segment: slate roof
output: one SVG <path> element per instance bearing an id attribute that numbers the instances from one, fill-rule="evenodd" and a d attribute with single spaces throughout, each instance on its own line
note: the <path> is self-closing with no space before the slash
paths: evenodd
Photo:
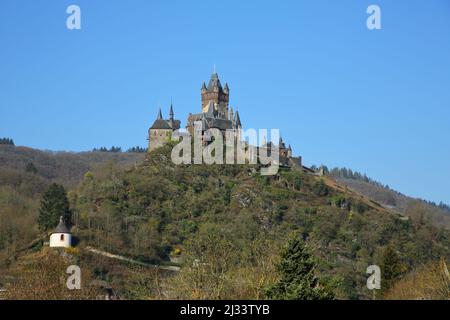
<path id="1" fill-rule="evenodd" d="M 60 221 L 58 225 L 53 232 L 54 233 L 71 233 L 68 226 L 66 224 L 63 217 L 61 215 L 60 220 Z"/>
<path id="2" fill-rule="evenodd" d="M 223 91 L 222 86 L 218 77 L 218 75 L 217 73 L 213 73 L 211 76 L 207 89 L 209 91 L 211 91 L 216 87 L 220 88 L 219 89 L 219 91 Z"/>
<path id="3" fill-rule="evenodd" d="M 181 124 L 180 120 L 173 120 L 174 113 L 172 104 L 171 104 L 169 113 L 171 118 L 171 119 L 163 119 L 161 110 L 160 108 L 156 119 L 150 129 L 155 129 L 174 130 L 179 129 Z"/>
<path id="4" fill-rule="evenodd" d="M 150 129 L 166 129 L 170 130 L 171 128 L 171 127 L 166 120 L 161 119 L 156 119 Z"/>
<path id="5" fill-rule="evenodd" d="M 236 109 L 235 118 L 235 122 L 238 127 L 239 127 L 243 126 L 241 124 L 241 122 L 238 111 Z"/>
<path id="6" fill-rule="evenodd" d="M 210 114 L 208 113 L 200 113 L 198 114 L 191 114 L 192 120 L 193 122 L 197 121 L 201 121 L 202 123 L 202 130 L 206 130 L 210 128 L 217 128 L 221 130 L 233 129 L 233 122 L 230 120 L 225 119 L 217 118 L 214 116 L 210 116 Z"/>

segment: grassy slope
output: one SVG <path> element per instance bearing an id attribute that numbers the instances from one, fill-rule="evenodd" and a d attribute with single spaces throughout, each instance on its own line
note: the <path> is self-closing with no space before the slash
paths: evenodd
<path id="1" fill-rule="evenodd" d="M 280 246 L 284 243 L 288 234 L 294 230 L 300 232 L 313 250 L 319 262 L 320 272 L 327 277 L 334 277 L 340 280 L 338 296 L 342 298 L 363 298 L 369 296 L 365 286 L 367 265 L 379 262 L 379 256 L 385 246 L 390 242 L 399 252 L 408 269 L 443 256 L 449 258 L 449 234 L 426 223 L 417 225 L 327 177 L 322 178 L 295 171 L 282 171 L 277 177 L 260 177 L 257 168 L 249 166 L 174 166 L 170 161 L 168 148 L 163 148 L 153 153 L 151 158 L 140 165 L 129 169 L 111 168 L 83 181 L 80 186 L 73 190 L 71 200 L 77 224 L 75 234 L 81 239 L 80 246 L 91 245 L 112 252 L 126 255 L 146 261 L 165 260 L 169 252 L 176 247 L 184 247 L 188 240 L 212 228 L 227 237 L 236 249 L 234 254 L 238 263 L 233 264 L 233 274 L 239 274 L 239 268 L 255 264 L 250 258 L 253 240 L 264 238 Z M 66 172 L 79 178 L 99 161 L 105 163 L 114 158 L 124 164 L 133 164 L 141 155 L 115 154 L 64 154 L 54 155 L 25 148 L 3 148 L 0 152 L 0 159 L 7 159 L 1 167 L 43 184 L 35 184 L 38 189 Z M 121 288 L 127 284 L 122 283 L 125 271 L 118 272 L 110 265 L 99 271 L 94 267 L 90 268 L 90 276 L 97 278 L 109 277 Z M 30 159 L 38 169 L 38 175 L 23 173 L 23 168 Z M 11 193 L 0 197 L 0 207 L 11 206 Z M 23 186 L 18 185 L 13 191 L 21 195 Z M 57 170 L 66 163 L 72 164 L 70 169 Z M 39 195 L 31 193 L 30 197 L 36 204 Z M 24 223 L 16 225 L 18 232 L 22 232 Z M 33 220 L 29 219 L 25 225 L 30 228 Z M 262 256 L 272 254 L 263 250 Z M 27 210 L 37 210 L 31 205 Z"/>
<path id="2" fill-rule="evenodd" d="M 279 175 L 272 177 L 260 177 L 257 168 L 249 166 L 207 166 L 203 165 L 175 166 L 170 162 L 170 148 L 163 148 L 153 153 L 150 158 L 140 166 L 123 172 L 111 172 L 109 176 L 86 181 L 77 191 L 78 196 L 75 204 L 79 225 L 85 232 L 84 241 L 100 244 L 105 243 L 105 249 L 143 258 L 167 259 L 167 254 L 176 247 L 183 247 L 189 239 L 211 229 L 229 238 L 237 250 L 235 254 L 240 263 L 252 264 L 251 260 L 246 261 L 245 253 L 251 250 L 252 240 L 263 238 L 282 245 L 291 231 L 298 231 L 303 235 L 318 257 L 320 270 L 327 277 L 335 277 L 340 280 L 339 295 L 344 298 L 366 297 L 367 293 L 365 286 L 367 265 L 379 262 L 379 257 L 385 246 L 390 243 L 398 250 L 407 269 L 442 256 L 449 257 L 449 233 L 425 223 L 416 225 L 395 212 L 389 210 L 327 177 L 323 178 L 306 174 L 297 170 L 281 171 Z M 87 212 L 91 212 L 90 227 L 87 220 Z M 326 186 L 321 186 L 321 179 Z"/>
<path id="3" fill-rule="evenodd" d="M 31 163 L 36 167 L 38 176 L 44 179 L 62 184 L 67 188 L 75 187 L 82 178 L 85 173 L 109 162 L 113 162 L 120 166 L 126 167 L 141 162 L 144 158 L 144 154 L 134 153 L 118 153 L 96 152 L 82 152 L 78 153 L 70 152 L 59 152 L 43 151 L 26 147 L 17 147 L 6 145 L 0 145 L 0 170 L 5 171 L 11 170 L 18 171 L 24 171 L 27 165 Z"/>
<path id="4" fill-rule="evenodd" d="M 450 230 L 450 214 L 446 211 L 436 206 L 414 198 L 409 197 L 390 189 L 365 181 L 352 179 L 338 178 L 337 180 L 342 184 L 353 190 L 370 198 L 386 207 L 397 211 L 407 216 L 415 215 L 419 209 L 430 221 L 430 222 L 438 226 L 442 226 Z"/>
<path id="5" fill-rule="evenodd" d="M 114 163 L 121 167 L 128 167 L 142 161 L 145 155 L 132 153 L 111 153 L 89 152 L 78 153 L 42 151 L 25 147 L 17 147 L 6 145 L 0 145 L 0 261 L 5 254 L 7 255 L 33 240 L 38 234 L 36 223 L 37 214 L 40 200 L 44 192 L 53 181 L 62 184 L 69 190 L 77 185 L 88 170 L 95 171 L 100 167 L 108 163 Z M 36 172 L 27 172 L 26 168 L 31 162 L 36 169 Z"/>

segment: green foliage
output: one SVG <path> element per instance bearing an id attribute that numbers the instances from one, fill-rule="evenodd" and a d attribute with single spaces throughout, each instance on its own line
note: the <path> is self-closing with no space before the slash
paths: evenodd
<path id="1" fill-rule="evenodd" d="M 4 151 L 0 168 L 0 258 L 35 239 L 37 235 L 36 218 L 43 191 L 53 182 L 62 183 L 69 190 L 70 206 L 80 242 L 110 252 L 132 257 L 142 261 L 167 262 L 169 253 L 175 248 L 182 248 L 181 258 L 190 259 L 198 250 L 189 245 L 193 238 L 200 236 L 209 247 L 205 252 L 214 259 L 219 259 L 222 251 L 228 254 L 224 274 L 208 277 L 206 268 L 201 285 L 217 283 L 208 281 L 221 278 L 220 297 L 250 299 L 263 298 L 264 289 L 276 283 L 274 264 L 280 245 L 286 243 L 286 235 L 295 230 L 319 248 L 314 251 L 315 267 L 322 280 L 341 276 L 344 280 L 335 290 L 337 299 L 370 298 L 371 294 L 365 287 L 367 266 L 377 261 L 387 244 L 391 243 L 408 270 L 442 256 L 450 258 L 450 235 L 448 231 L 434 227 L 427 217 L 429 206 L 410 207 L 411 220 L 407 220 L 380 208 L 343 189 L 338 190 L 326 185 L 325 181 L 295 169 L 283 171 L 272 177 L 261 177 L 255 167 L 236 165 L 193 165 L 175 166 L 170 160 L 170 146 L 159 148 L 144 158 L 144 154 L 99 152 L 53 154 L 21 147 L 0 146 Z M 162 283 L 174 297 L 192 298 L 210 296 L 211 288 L 202 287 L 194 292 L 191 281 L 185 280 L 182 289 Z M 352 205 L 350 212 L 330 203 L 336 194 Z M 26 173 L 24 169 L 31 161 L 38 169 L 37 174 Z M 224 238 L 218 239 L 207 236 L 215 232 Z M 165 282 L 158 277 L 157 282 Z M 221 247 L 215 247 L 216 241 Z M 217 261 L 218 265 L 226 262 Z"/>
<path id="2" fill-rule="evenodd" d="M 39 213 L 38 222 L 40 229 L 46 231 L 56 227 L 59 221 L 60 215 L 64 218 L 66 222 L 71 222 L 71 212 L 69 207 L 69 203 L 67 197 L 66 192 L 63 186 L 53 183 L 45 193 L 41 201 L 41 205 L 39 209 Z"/>
<path id="3" fill-rule="evenodd" d="M 356 204 L 355 208 L 357 212 L 361 214 L 362 213 L 363 213 L 369 209 L 367 205 L 366 205 L 360 201 L 359 200 Z"/>
<path id="4" fill-rule="evenodd" d="M 317 213 L 317 209 L 315 208 L 305 208 L 304 211 L 306 215 L 312 215 Z"/>
<path id="5" fill-rule="evenodd" d="M 139 146 L 135 146 L 135 147 L 130 148 L 126 151 L 129 153 L 146 153 L 147 151 L 147 149 L 145 148 L 143 148 Z"/>
<path id="6" fill-rule="evenodd" d="M 277 266 L 277 270 L 280 274 L 280 278 L 278 282 L 267 290 L 267 296 L 272 299 L 283 300 L 315 300 L 334 299 L 334 294 L 329 284 L 325 284 L 319 280 L 315 272 L 316 264 L 313 257 L 304 243 L 297 235 L 290 239 L 287 245 L 281 252 L 281 260 Z"/>
<path id="7" fill-rule="evenodd" d="M 302 180 L 300 175 L 295 175 L 294 178 L 294 183 L 293 181 L 294 187 L 296 190 L 300 190 L 302 186 Z"/>
<path id="8" fill-rule="evenodd" d="M 105 147 L 95 148 L 91 151 L 96 152 L 105 152 L 118 153 L 122 152 L 122 151 L 121 147 L 120 147 L 113 146 L 109 149 Z"/>
<path id="9" fill-rule="evenodd" d="M 31 162 L 29 163 L 28 163 L 25 169 L 25 170 L 27 173 L 36 174 L 38 171 L 34 164 Z"/>
<path id="10" fill-rule="evenodd" d="M 322 179 L 321 180 L 315 183 L 312 189 L 313 193 L 318 196 L 326 196 L 329 194 L 329 190 L 328 188 Z"/>
<path id="11" fill-rule="evenodd" d="M 331 199 L 331 203 L 338 208 L 350 210 L 351 208 L 351 201 L 341 194 L 337 194 L 332 196 Z"/>
<path id="12" fill-rule="evenodd" d="M 381 273 L 382 277 L 381 286 L 381 292 L 385 293 L 392 287 L 394 283 L 400 279 L 405 270 L 405 269 L 396 250 L 389 244 L 385 249 L 383 253 L 381 267 Z"/>

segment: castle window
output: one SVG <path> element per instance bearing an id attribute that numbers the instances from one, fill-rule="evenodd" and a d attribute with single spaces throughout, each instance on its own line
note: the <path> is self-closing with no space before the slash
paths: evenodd
<path id="1" fill-rule="evenodd" d="M 61 234 L 60 239 L 60 241 L 64 241 L 64 234 Z"/>

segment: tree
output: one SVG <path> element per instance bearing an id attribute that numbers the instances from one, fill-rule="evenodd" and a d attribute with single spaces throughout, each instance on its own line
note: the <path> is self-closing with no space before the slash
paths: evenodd
<path id="1" fill-rule="evenodd" d="M 36 174 L 38 171 L 34 164 L 31 162 L 29 162 L 26 166 L 25 171 L 28 173 Z"/>
<path id="2" fill-rule="evenodd" d="M 70 210 L 66 192 L 63 186 L 53 183 L 45 193 L 42 198 L 40 207 L 39 212 L 38 223 L 41 230 L 48 230 L 56 227 L 59 221 L 59 217 L 62 216 L 68 224 L 71 220 L 71 210 Z"/>
<path id="3" fill-rule="evenodd" d="M 14 142 L 13 139 L 9 138 L 1 138 L 0 140 L 0 144 L 9 145 L 10 145 L 14 146 Z"/>
<path id="4" fill-rule="evenodd" d="M 315 274 L 315 262 L 313 257 L 299 236 L 295 236 L 290 239 L 287 245 L 281 252 L 281 260 L 277 266 L 277 270 L 280 275 L 279 282 L 267 289 L 267 296 L 272 299 L 287 300 L 317 300 L 334 299 L 334 294 L 329 284 L 322 283 Z"/>
<path id="5" fill-rule="evenodd" d="M 382 258 L 381 271 L 382 273 L 381 290 L 383 294 L 387 292 L 393 285 L 397 280 L 399 280 L 404 270 L 404 266 L 403 266 L 397 253 L 394 248 L 389 244 L 385 249 Z"/>
<path id="6" fill-rule="evenodd" d="M 138 146 L 130 148 L 126 151 L 129 153 L 146 153 L 147 151 L 147 149 L 146 148 L 142 148 Z"/>
<path id="7" fill-rule="evenodd" d="M 236 248 L 231 241 L 230 236 L 214 226 L 210 226 L 199 231 L 195 237 L 188 241 L 185 249 L 184 266 L 178 277 L 174 278 L 175 290 L 177 298 L 200 299 L 221 299 L 226 297 L 226 288 L 230 285 L 229 280 L 229 274 L 236 262 Z"/>
<path id="8" fill-rule="evenodd" d="M 313 193 L 317 195 L 318 196 L 327 196 L 329 192 L 329 190 L 327 186 L 322 179 L 321 180 L 315 183 L 312 189 Z"/>

